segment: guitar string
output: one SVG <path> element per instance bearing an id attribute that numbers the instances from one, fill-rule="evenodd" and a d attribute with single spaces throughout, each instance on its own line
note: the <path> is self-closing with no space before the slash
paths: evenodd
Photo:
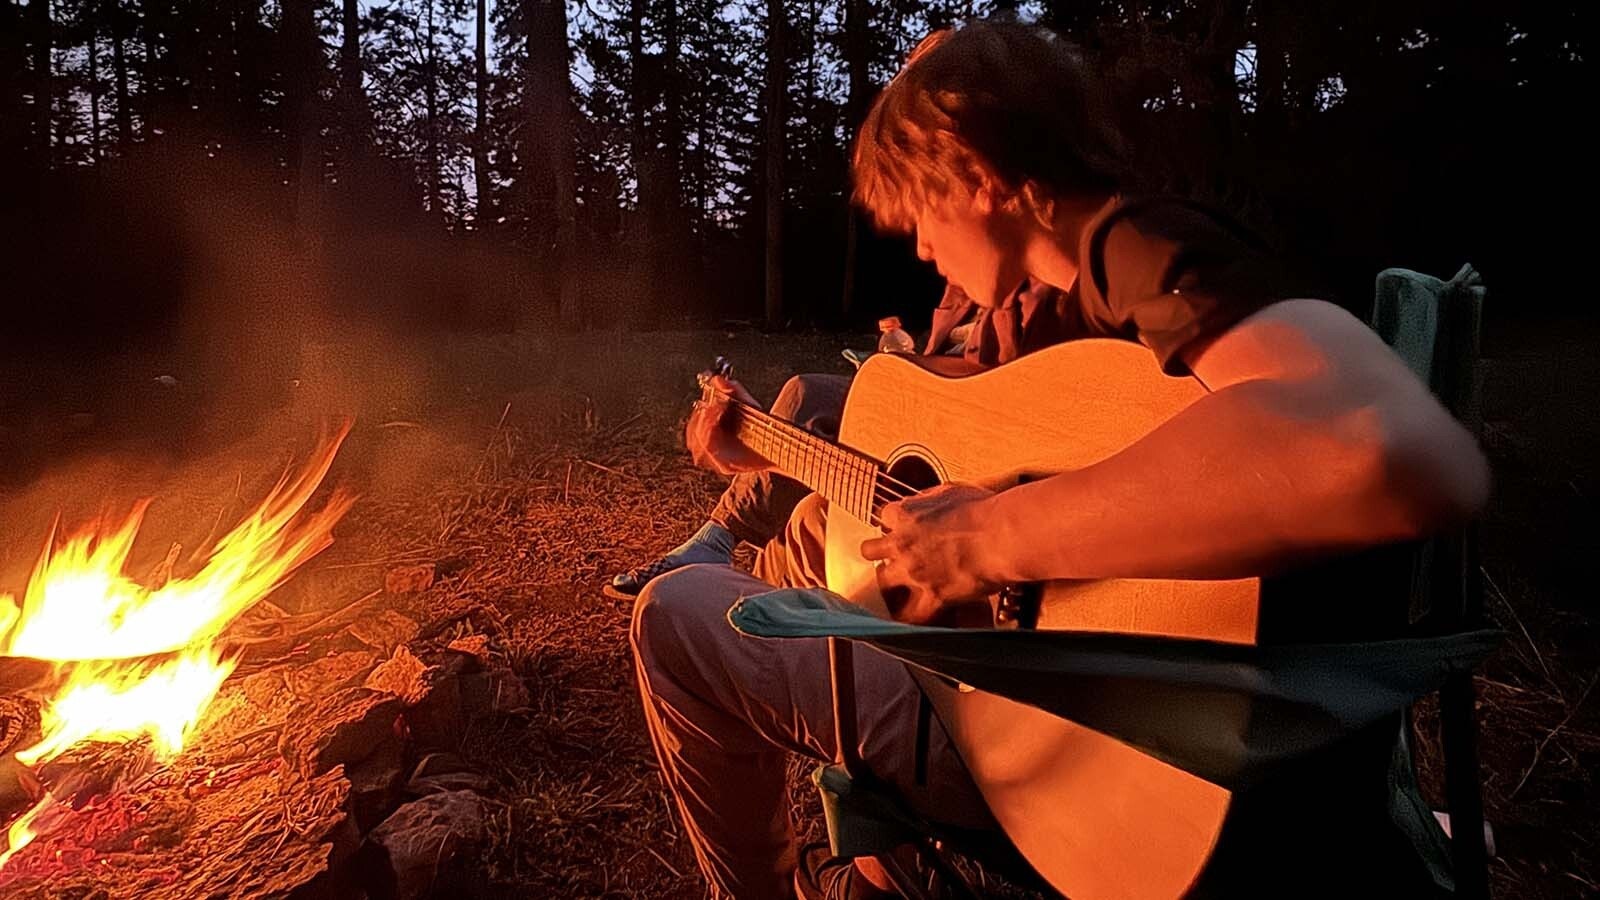
<path id="1" fill-rule="evenodd" d="M 880 507 L 903 500 L 921 491 L 889 474 L 876 464 L 864 457 L 856 457 L 874 466 L 873 491 L 871 502 Z M 766 420 L 764 415 L 747 417 L 751 425 L 762 430 L 766 434 L 789 439 L 793 444 L 793 436 L 788 430 Z M 868 509 L 866 522 L 874 527 L 882 528 L 881 515 L 874 509 Z M 848 454 L 844 447 L 827 443 L 818 437 L 819 444 Z M 894 485 L 902 486 L 906 491 L 897 490 Z"/>

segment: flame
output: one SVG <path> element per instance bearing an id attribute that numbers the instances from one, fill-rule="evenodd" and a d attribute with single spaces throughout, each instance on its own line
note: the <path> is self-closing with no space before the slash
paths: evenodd
<path id="1" fill-rule="evenodd" d="M 42 819 L 48 821 L 51 817 L 50 813 L 58 813 L 64 809 L 49 793 L 12 824 L 8 830 L 8 845 L 6 850 L 0 853 L 0 868 L 4 866 L 9 859 L 48 828 L 48 824 L 40 823 Z"/>
<path id="2" fill-rule="evenodd" d="M 16 754 L 25 765 L 43 764 L 84 741 L 131 741 L 148 735 L 153 756 L 164 763 L 177 755 L 237 660 L 218 645 L 226 626 L 332 542 L 331 528 L 349 509 L 355 498 L 339 490 L 316 513 L 301 512 L 324 478 L 349 428 L 348 423 L 322 441 L 304 468 L 284 475 L 261 503 L 228 533 L 193 557 L 203 561 L 193 575 L 151 587 L 131 578 L 124 570 L 150 500 L 141 501 L 119 522 L 95 521 L 59 543 L 51 533 L 18 603 L 12 594 L 0 593 L 0 655 L 57 662 L 57 674 L 41 707 L 42 740 Z M 55 806 L 48 796 L 10 827 L 10 849 L 0 856 L 0 864 L 49 824 L 45 811 Z"/>

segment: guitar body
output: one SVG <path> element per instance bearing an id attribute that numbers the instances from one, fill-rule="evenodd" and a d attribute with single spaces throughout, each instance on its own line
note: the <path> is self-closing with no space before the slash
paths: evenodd
<path id="1" fill-rule="evenodd" d="M 1042 877 L 1073 900 L 1179 897 L 1193 884 L 1216 843 L 1230 800 L 1229 792 L 1097 732 L 1005 698 L 960 688 L 924 671 L 916 673 L 999 824 Z M 944 482 L 976 483 L 999 489 L 1030 479 L 1091 465 L 1123 450 L 1205 394 L 1198 381 L 1162 375 L 1148 350 L 1130 342 L 1096 339 L 1065 343 L 970 377 L 949 378 L 929 373 L 910 358 L 882 355 L 869 358 L 853 383 L 842 418 L 839 443 L 881 461 L 894 476 L 920 489 Z M 1177 636 L 1245 643 L 1255 640 L 1259 582 L 1253 579 L 1229 581 L 1106 580 L 1045 584 L 1038 627 Z M 826 568 L 830 590 L 884 612 L 873 566 L 859 556 L 859 545 L 879 531 L 835 506 L 828 515 Z"/>

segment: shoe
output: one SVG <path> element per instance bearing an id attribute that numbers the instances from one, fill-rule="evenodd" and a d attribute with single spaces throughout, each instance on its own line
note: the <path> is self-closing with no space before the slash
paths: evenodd
<path id="1" fill-rule="evenodd" d="M 707 521 L 690 539 L 660 558 L 612 577 L 602 590 L 605 595 L 617 599 L 634 599 L 653 578 L 688 565 L 705 563 L 724 564 L 731 562 L 732 554 L 738 543 L 738 538 L 717 523 Z"/>

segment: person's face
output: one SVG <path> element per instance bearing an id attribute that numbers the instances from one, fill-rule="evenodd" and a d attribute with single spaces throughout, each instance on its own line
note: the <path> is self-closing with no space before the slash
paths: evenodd
<path id="1" fill-rule="evenodd" d="M 987 190 L 980 190 L 975 197 L 947 200 L 924 210 L 916 219 L 915 232 L 918 257 L 934 263 L 942 276 L 959 287 L 981 306 L 996 307 L 1014 292 L 1024 278 L 1022 230 L 1014 215 L 994 208 Z"/>

